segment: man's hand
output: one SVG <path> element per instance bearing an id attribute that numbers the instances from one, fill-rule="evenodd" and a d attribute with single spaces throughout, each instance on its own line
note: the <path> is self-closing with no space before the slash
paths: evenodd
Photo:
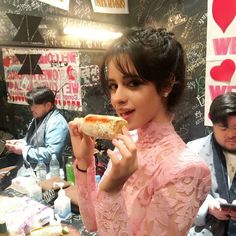
<path id="1" fill-rule="evenodd" d="M 228 220 L 230 217 L 230 210 L 228 209 L 222 209 L 220 206 L 221 202 L 223 205 L 223 203 L 227 203 L 228 202 L 224 199 L 218 198 L 217 199 L 213 199 L 209 204 L 208 206 L 208 210 L 209 214 L 213 215 L 213 216 L 219 220 Z"/>
<path id="2" fill-rule="evenodd" d="M 236 221 L 236 209 L 231 209 L 229 213 L 230 216 L 232 220 Z M 236 200 L 235 200 L 231 203 L 234 204 L 236 205 Z"/>
<path id="3" fill-rule="evenodd" d="M 5 146 L 8 150 L 9 151 L 19 155 L 22 155 L 24 143 L 22 140 L 14 139 L 12 140 L 6 140 L 6 142 Z"/>
<path id="4" fill-rule="evenodd" d="M 6 142 L 6 147 L 8 145 L 12 145 L 23 144 L 23 141 L 19 139 L 13 139 L 11 140 L 5 140 Z"/>
<path id="5" fill-rule="evenodd" d="M 22 155 L 23 152 L 23 148 L 22 144 L 6 144 L 6 147 L 9 151 L 19 155 Z"/>

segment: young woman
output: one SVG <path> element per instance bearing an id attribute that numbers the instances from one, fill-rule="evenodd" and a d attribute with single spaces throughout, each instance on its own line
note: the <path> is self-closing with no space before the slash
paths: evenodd
<path id="1" fill-rule="evenodd" d="M 94 141 L 91 137 L 83 134 L 78 124 L 77 118 L 69 123 L 73 151 L 76 158 L 75 167 L 79 198 L 78 202 L 82 218 L 87 229 L 98 232 L 100 236 L 130 235 L 181 236 L 186 235 L 193 222 L 199 207 L 205 198 L 210 187 L 210 174 L 207 165 L 200 161 L 199 157 L 189 151 L 185 144 L 175 131 L 172 124 L 173 110 L 183 93 L 185 82 L 185 67 L 183 50 L 181 46 L 174 38 L 172 34 L 163 29 L 144 28 L 130 30 L 115 42 L 107 52 L 101 70 L 101 78 L 112 104 L 118 115 L 128 121 L 128 129 L 123 127 L 123 133 L 112 140 L 116 150 L 107 150 L 110 158 L 108 167 L 99 185 L 95 185 L 95 167 L 93 155 Z M 128 130 L 137 130 L 138 141 L 133 140 Z"/>

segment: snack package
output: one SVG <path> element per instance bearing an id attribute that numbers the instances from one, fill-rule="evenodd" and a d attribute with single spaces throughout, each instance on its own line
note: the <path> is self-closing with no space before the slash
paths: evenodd
<path id="1" fill-rule="evenodd" d="M 12 235 L 17 234 L 17 235 L 21 233 L 26 235 L 29 234 L 32 229 L 40 227 L 45 224 L 49 223 L 51 216 L 54 214 L 53 209 L 38 202 L 26 196 L 22 197 L 7 197 L 3 196 L 5 197 L 0 197 L 0 219 L 4 219 L 7 225 L 9 231 Z"/>

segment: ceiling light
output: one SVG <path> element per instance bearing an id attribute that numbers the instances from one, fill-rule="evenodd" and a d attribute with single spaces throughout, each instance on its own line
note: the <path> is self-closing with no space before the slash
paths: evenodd
<path id="1" fill-rule="evenodd" d="M 106 41 L 113 40 L 121 36 L 123 34 L 120 32 L 115 32 L 104 28 L 100 28 L 95 26 L 90 26 L 86 25 L 88 26 L 68 26 L 64 28 L 64 34 L 66 34 L 72 36 L 78 37 L 79 39 L 97 41 Z"/>

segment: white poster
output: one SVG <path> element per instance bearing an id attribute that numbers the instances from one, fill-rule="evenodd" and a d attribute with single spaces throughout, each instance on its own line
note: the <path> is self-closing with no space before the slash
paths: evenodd
<path id="1" fill-rule="evenodd" d="M 95 12 L 101 13 L 118 14 L 127 14 L 129 13 L 128 6 L 128 0 L 91 0 L 94 13 Z"/>
<path id="2" fill-rule="evenodd" d="M 235 71 L 236 57 L 236 2 L 235 0 L 208 0 L 208 6 L 207 45 L 206 66 L 205 89 L 205 125 L 210 126 L 212 125 L 210 120 L 208 117 L 209 112 L 209 108 L 211 104 L 213 99 L 217 96 L 224 93 L 232 91 L 236 92 L 236 75 Z"/>
<path id="3" fill-rule="evenodd" d="M 70 0 L 38 0 L 45 3 L 46 3 L 55 7 L 61 8 L 61 9 L 69 11 L 69 6 Z"/>
<path id="4" fill-rule="evenodd" d="M 25 94 L 34 87 L 44 85 L 48 86 L 56 95 L 55 102 L 58 108 L 70 110 L 82 110 L 81 97 L 81 86 L 80 82 L 81 74 L 81 69 L 79 66 L 79 51 L 75 50 L 49 49 L 40 49 L 18 48 L 2 48 L 3 56 L 4 71 L 8 89 L 8 102 L 11 103 L 26 105 Z"/>

